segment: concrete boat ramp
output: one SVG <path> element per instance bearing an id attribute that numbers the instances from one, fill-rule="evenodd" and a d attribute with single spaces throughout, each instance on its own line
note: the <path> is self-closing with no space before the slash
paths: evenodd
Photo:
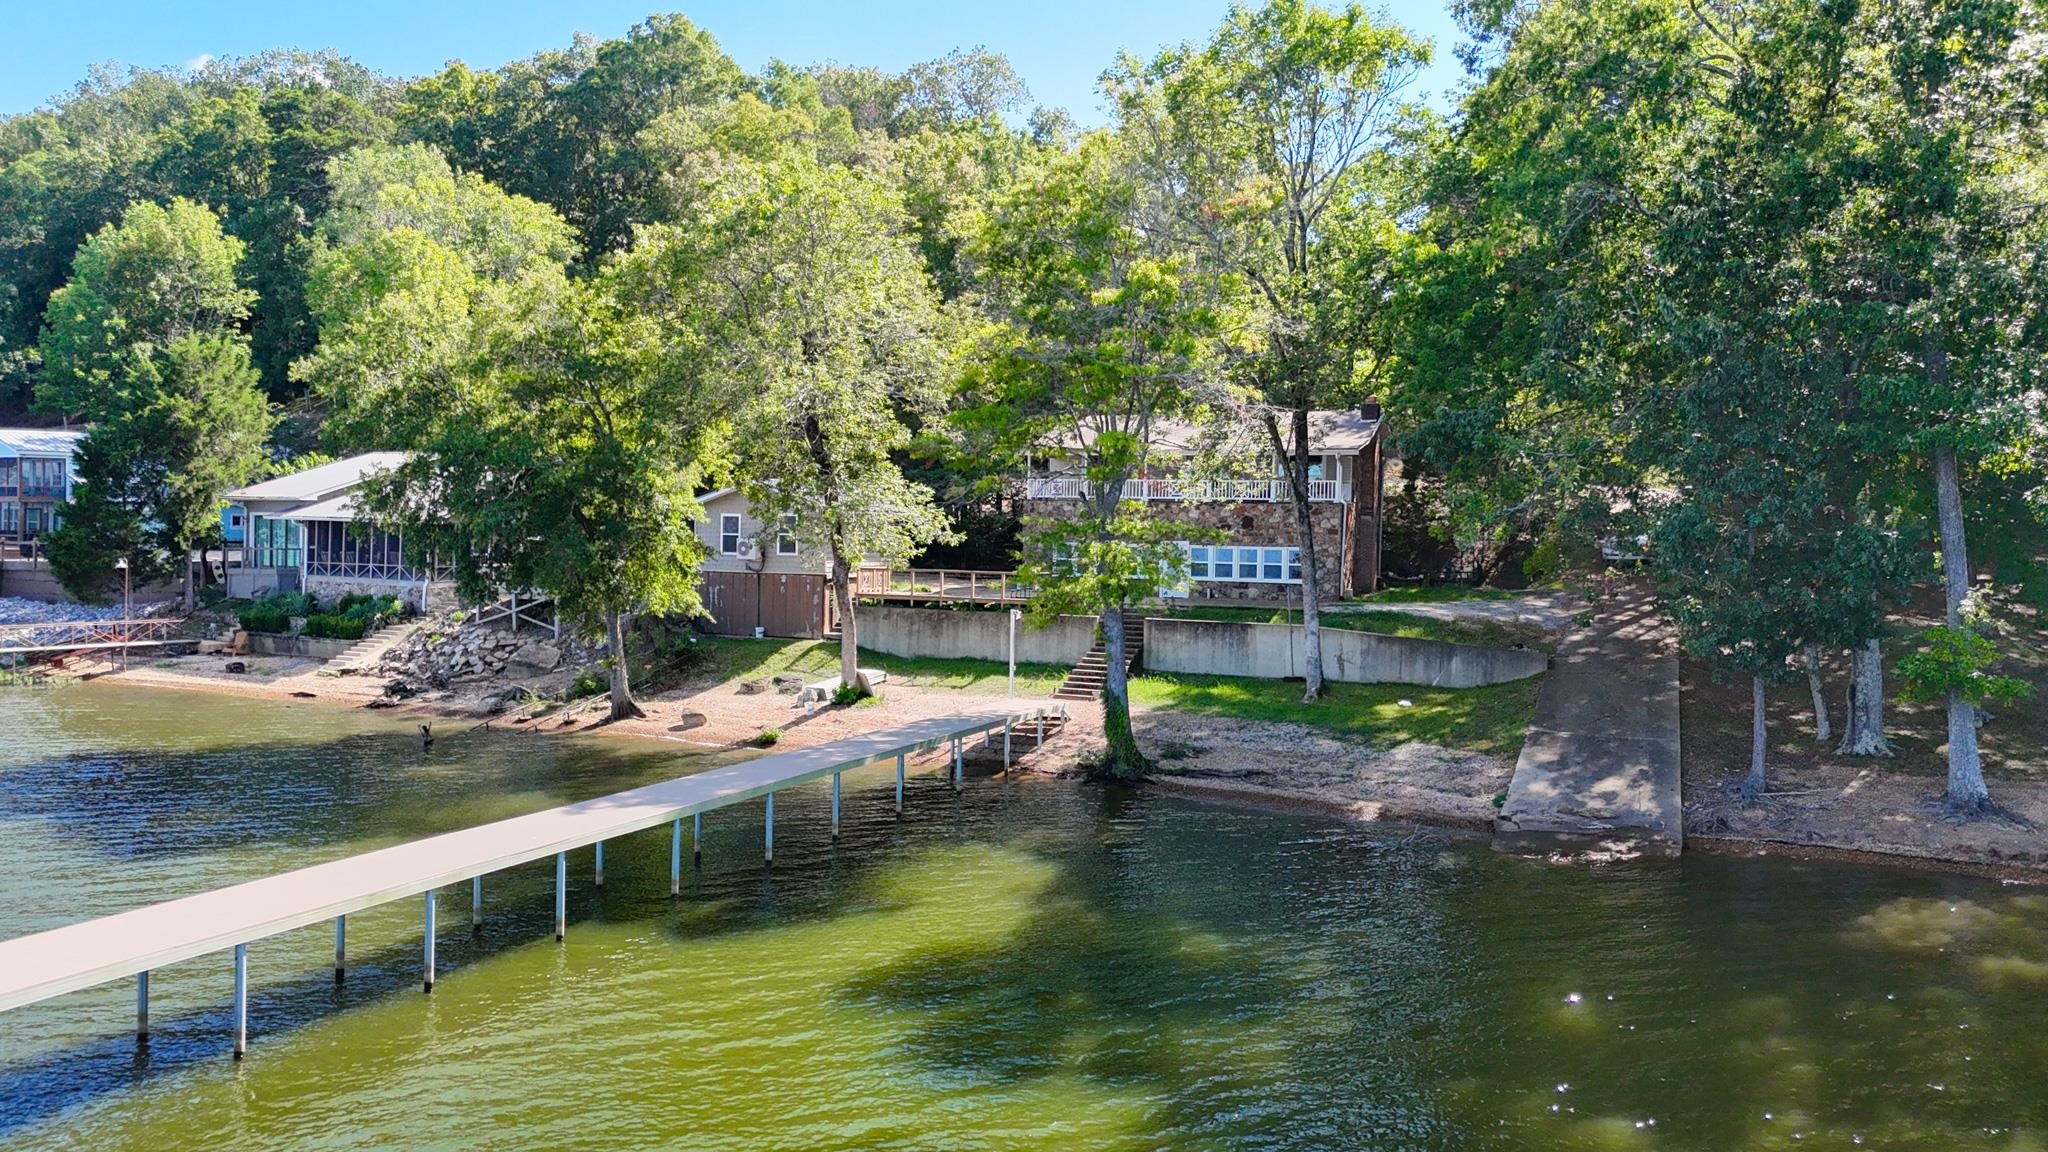
<path id="1" fill-rule="evenodd" d="M 346 966 L 346 916 L 353 912 L 424 893 L 423 984 L 431 992 L 435 970 L 436 894 L 442 887 L 470 881 L 473 917 L 480 915 L 484 875 L 552 855 L 556 861 L 556 937 L 566 932 L 566 852 L 595 844 L 598 884 L 603 884 L 603 841 L 668 824 L 672 829 L 671 894 L 680 893 L 685 817 L 691 821 L 693 846 L 703 813 L 765 797 L 764 853 L 772 861 L 774 792 L 826 777 L 832 777 L 832 830 L 839 834 L 839 774 L 894 757 L 897 764 L 896 810 L 902 812 L 904 760 L 914 754 L 949 746 L 956 790 L 960 785 L 966 745 L 975 739 L 1001 740 L 1007 766 L 1013 740 L 1038 742 L 1049 724 L 1065 719 L 1065 705 L 1053 703 L 919 721 L 902 727 L 768 756 L 544 811 L 431 837 L 0 943 L 0 1012 L 127 976 L 137 977 L 137 1034 L 148 1035 L 148 973 L 153 969 L 222 950 L 234 950 L 234 1054 L 246 1050 L 246 948 L 253 941 L 329 920 L 335 925 L 337 979 Z"/>
<path id="2" fill-rule="evenodd" d="M 1676 855 L 1682 847 L 1683 830 L 1680 787 L 1680 708 L 1676 638 L 1647 595 L 1635 593 L 1603 606 L 1590 624 L 1568 635 L 1547 674 L 1504 804 L 1496 819 L 1496 846 L 1509 850 L 1591 847 L 1621 841 L 1642 852 Z"/>

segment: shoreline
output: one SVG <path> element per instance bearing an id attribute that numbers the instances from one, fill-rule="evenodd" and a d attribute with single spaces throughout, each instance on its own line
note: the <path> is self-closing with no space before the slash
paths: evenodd
<path id="1" fill-rule="evenodd" d="M 1346 796 L 1331 791 L 1253 783 L 1229 774 L 1207 775 L 1197 771 L 1150 773 L 1136 782 L 1143 789 L 1194 800 L 1246 808 L 1311 814 L 1360 823 L 1414 826 L 1469 837 L 1492 836 L 1489 794 L 1485 810 L 1474 810 L 1481 798 L 1427 790 Z M 1686 850 L 1718 855 L 1776 856 L 1961 875 L 2028 885 L 2048 885 L 2048 866 L 1980 859 L 1721 833 L 1687 835 Z M 366 677 L 320 677 L 310 670 L 266 680 L 205 675 L 148 667 L 99 670 L 72 677 L 76 682 L 211 693 L 248 699 L 305 700 L 360 711 L 381 696 L 381 682 Z M 485 716 L 463 701 L 411 699 L 384 709 L 398 716 L 456 720 L 541 736 L 566 734 L 663 741 L 706 753 L 762 750 L 753 739 L 704 740 L 672 733 L 651 706 L 649 720 L 612 723 L 545 716 L 525 724 L 514 712 Z M 829 709 L 793 720 L 776 747 L 797 748 L 845 734 L 841 729 L 875 727 L 901 718 L 880 710 Z M 1077 732 L 1048 749 L 1044 762 L 1018 764 L 1019 772 L 1055 777 L 1067 774 L 1089 736 L 1092 709 L 1076 709 Z M 1135 713 L 1137 725 L 1175 735 L 1187 726 L 1212 720 L 1158 710 Z M 703 704 L 713 688 L 683 694 L 677 699 L 642 702 L 670 710 Z M 1242 721 L 1239 729 L 1265 728 L 1282 741 L 1298 737 L 1290 725 Z M 975 696 L 950 689 L 914 689 L 912 701 Z M 696 730 L 738 737 L 732 724 L 705 723 Z M 809 720 L 834 719 L 809 732 Z M 1364 761 L 1386 755 L 1359 750 Z"/>

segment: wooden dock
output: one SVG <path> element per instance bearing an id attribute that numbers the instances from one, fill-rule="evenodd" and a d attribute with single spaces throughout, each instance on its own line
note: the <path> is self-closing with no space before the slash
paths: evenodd
<path id="1" fill-rule="evenodd" d="M 552 855 L 556 860 L 556 936 L 566 932 L 566 852 L 595 844 L 601 885 L 603 841 L 668 824 L 672 828 L 671 895 L 681 891 L 684 818 L 690 818 L 694 842 L 703 813 L 765 797 L 764 854 L 772 861 L 774 792 L 831 776 L 833 835 L 839 834 L 839 774 L 894 757 L 897 766 L 896 809 L 902 811 L 904 760 L 915 753 L 950 747 L 955 788 L 959 788 L 966 745 L 977 738 L 1002 739 L 1006 766 L 1013 736 L 1026 740 L 1065 716 L 1065 706 L 1055 702 L 914 722 L 898 728 L 777 754 L 473 828 L 452 832 L 19 938 L 0 941 L 0 1012 L 128 976 L 137 977 L 137 1034 L 146 1038 L 149 970 L 231 948 L 234 953 L 234 1052 L 239 1057 L 246 1048 L 246 948 L 253 941 L 329 920 L 335 924 L 337 979 L 344 971 L 347 914 L 424 893 L 423 985 L 431 992 L 434 974 L 436 892 L 467 880 L 472 886 L 472 917 L 480 913 L 483 876 Z"/>

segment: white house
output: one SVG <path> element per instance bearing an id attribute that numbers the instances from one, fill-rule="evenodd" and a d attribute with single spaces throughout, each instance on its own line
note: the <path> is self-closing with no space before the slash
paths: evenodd
<path id="1" fill-rule="evenodd" d="M 403 453 L 382 452 L 358 455 L 228 492 L 226 498 L 244 513 L 244 546 L 228 570 L 228 594 L 246 598 L 283 590 L 304 590 L 324 600 L 350 593 L 393 595 L 425 612 L 436 590 L 447 588 L 446 573 L 429 558 L 407 556 L 403 536 L 367 524 L 354 495 L 368 477 L 404 462 Z"/>

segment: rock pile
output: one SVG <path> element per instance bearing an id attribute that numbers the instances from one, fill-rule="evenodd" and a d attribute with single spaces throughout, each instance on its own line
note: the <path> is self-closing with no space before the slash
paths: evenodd
<path id="1" fill-rule="evenodd" d="M 595 663 L 601 653 L 595 646 L 567 637 L 557 641 L 543 635 L 515 636 L 499 627 L 461 623 L 446 614 L 423 627 L 385 655 L 376 672 L 392 678 L 386 692 L 403 696 L 501 677 L 524 679 L 542 676 L 563 668 L 576 668 Z"/>

